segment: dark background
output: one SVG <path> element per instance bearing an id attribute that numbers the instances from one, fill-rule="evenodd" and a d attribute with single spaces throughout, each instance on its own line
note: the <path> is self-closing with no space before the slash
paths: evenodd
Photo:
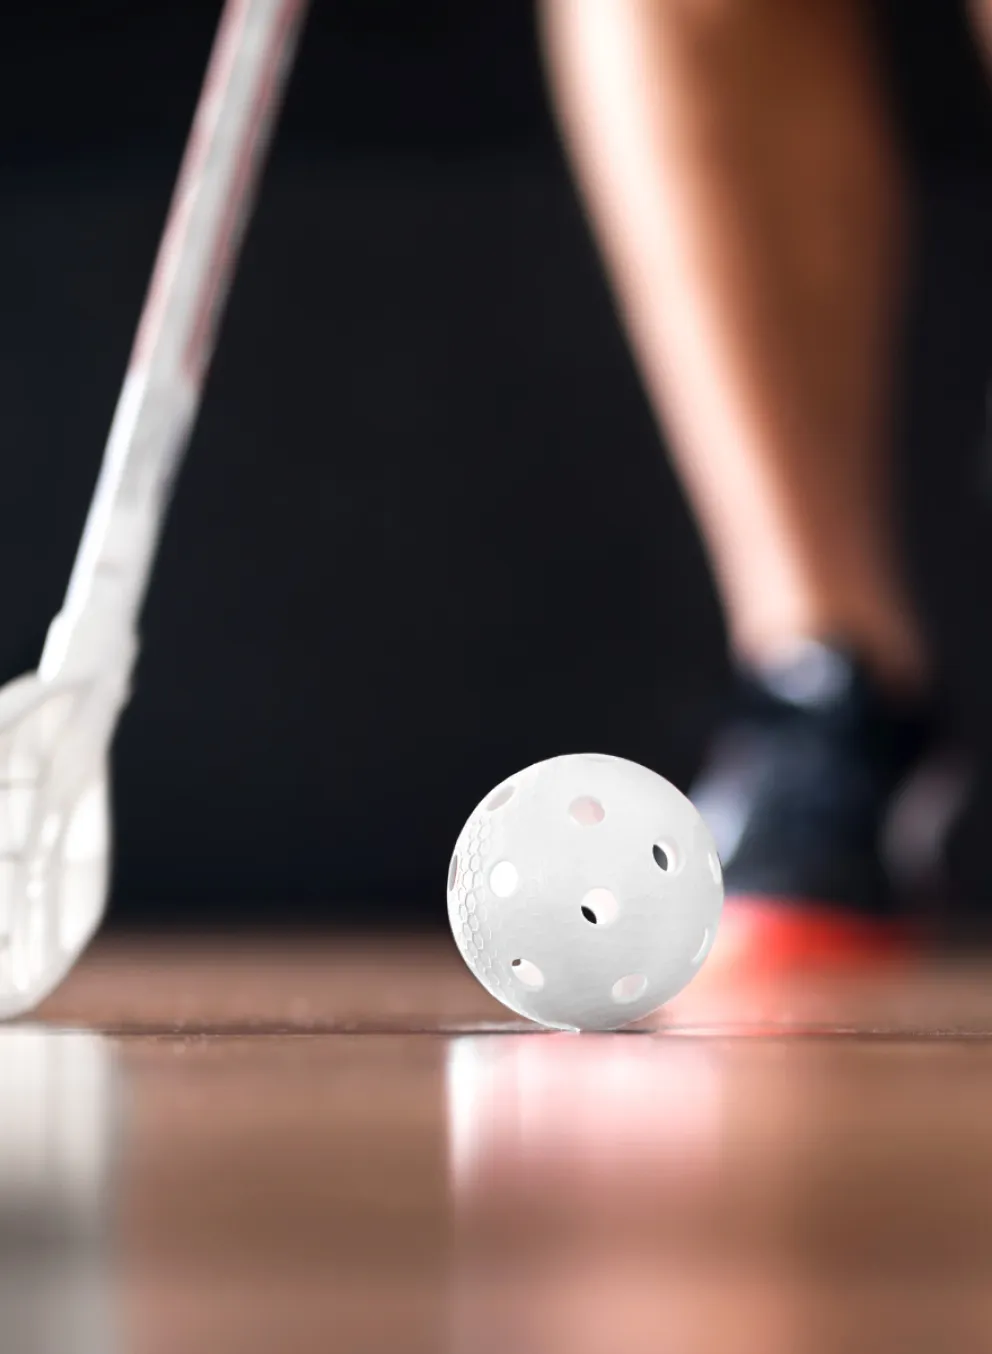
<path id="1" fill-rule="evenodd" d="M 698 760 L 725 682 L 721 622 L 702 555 L 634 374 L 548 120 L 529 4 L 317 0 L 149 601 L 137 696 L 122 725 L 117 758 L 118 871 L 114 916 L 120 921 L 441 918 L 448 848 L 468 811 L 493 783 L 528 762 L 564 751 L 601 748 L 649 763 L 684 787 Z M 67 578 L 219 8 L 218 4 L 75 1 L 5 13 L 0 51 L 0 214 L 1 680 L 33 666 Z M 992 470 L 982 447 L 992 344 L 992 121 L 982 75 L 955 4 L 880 6 L 880 30 L 914 177 L 920 248 L 905 355 L 900 440 L 911 556 L 958 724 L 987 752 L 992 748 L 992 646 L 989 639 Z M 959 891 L 974 902 L 992 894 L 982 805 L 954 848 Z"/>

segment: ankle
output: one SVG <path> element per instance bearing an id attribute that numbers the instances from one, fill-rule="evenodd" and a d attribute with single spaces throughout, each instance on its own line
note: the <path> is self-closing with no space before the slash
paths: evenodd
<path id="1" fill-rule="evenodd" d="M 742 666 L 763 669 L 788 664 L 800 658 L 806 651 L 819 647 L 841 650 L 856 656 L 880 688 L 897 700 L 913 703 L 924 701 L 931 693 L 934 683 L 932 663 L 925 647 L 915 636 L 873 629 L 867 633 L 851 627 L 834 626 L 814 629 L 767 632 L 759 636 L 734 637 L 733 650 Z"/>

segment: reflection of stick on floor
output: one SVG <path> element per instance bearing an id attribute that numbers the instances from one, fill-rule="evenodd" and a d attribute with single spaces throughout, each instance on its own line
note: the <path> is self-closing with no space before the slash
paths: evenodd
<path id="1" fill-rule="evenodd" d="M 113 1331 L 107 1263 L 111 1155 L 114 1147 L 117 1102 L 111 1048 L 97 1035 L 8 1029 L 0 1034 L 0 1348 L 13 1354 L 112 1354 L 119 1347 Z"/>

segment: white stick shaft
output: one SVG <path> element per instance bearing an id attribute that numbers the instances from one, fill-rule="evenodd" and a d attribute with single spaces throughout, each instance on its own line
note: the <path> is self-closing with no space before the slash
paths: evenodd
<path id="1" fill-rule="evenodd" d="M 114 655 L 93 651 L 129 642 L 137 623 L 171 489 L 193 427 L 217 331 L 268 143 L 306 8 L 306 0 L 227 0 L 199 103 L 62 612 L 50 630 L 40 669 L 45 679 L 114 662 Z"/>

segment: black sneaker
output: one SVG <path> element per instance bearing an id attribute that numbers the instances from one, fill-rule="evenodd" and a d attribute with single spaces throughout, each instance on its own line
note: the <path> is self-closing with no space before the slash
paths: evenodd
<path id="1" fill-rule="evenodd" d="M 745 970 L 856 960 L 904 950 L 913 933 L 884 856 L 885 828 L 899 791 L 932 746 L 936 721 L 929 704 L 901 702 L 882 690 L 855 656 L 839 647 L 809 641 L 787 660 L 741 676 L 737 709 L 717 738 L 691 796 L 714 834 L 723 863 L 727 903 L 716 950 Z"/>

